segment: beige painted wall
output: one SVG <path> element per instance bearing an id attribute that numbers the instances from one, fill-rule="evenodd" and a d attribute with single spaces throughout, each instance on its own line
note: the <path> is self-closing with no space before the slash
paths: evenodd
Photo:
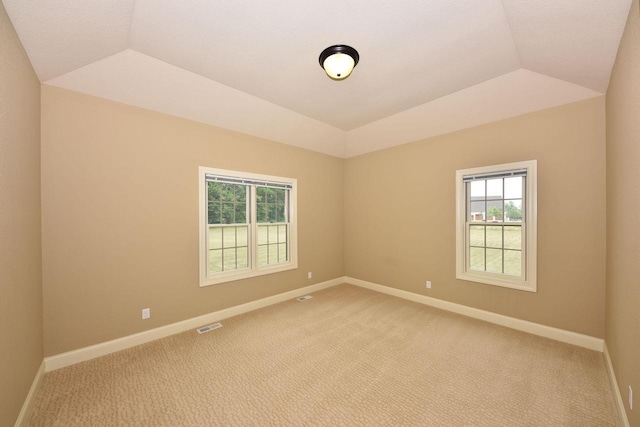
<path id="1" fill-rule="evenodd" d="M 52 355 L 109 340 L 337 277 L 343 276 L 343 160 L 197 123 L 49 86 L 42 86 L 42 164 L 43 194 L 42 203 L 45 355 Z M 298 178 L 298 204 L 299 268 L 291 271 L 201 288 L 198 284 L 198 165 Z M 151 320 L 141 320 L 141 308 L 151 307 Z M 313 279 L 307 280 L 307 271 L 313 271 Z"/>
<path id="2" fill-rule="evenodd" d="M 2 4 L 0 4 L 0 350 L 0 426 L 8 426 L 14 424 L 43 357 L 40 204 L 40 84 L 34 72 Z"/>
<path id="3" fill-rule="evenodd" d="M 607 282 L 606 327 L 606 340 L 627 414 L 631 425 L 640 426 L 640 226 L 631 219 L 640 211 L 640 12 L 637 0 L 635 0 L 631 9 L 614 68 L 607 96 Z M 633 387 L 636 407 L 632 412 L 628 409 L 628 385 Z"/>
<path id="4" fill-rule="evenodd" d="M 345 167 L 345 269 L 349 276 L 497 313 L 597 337 L 604 337 L 605 258 L 605 147 L 604 96 L 594 99 L 534 113 L 349 159 Z M 455 170 L 532 159 L 538 159 L 538 293 L 532 293 L 455 279 Z M 428 292 L 425 288 L 425 280 L 433 281 L 433 288 Z"/>

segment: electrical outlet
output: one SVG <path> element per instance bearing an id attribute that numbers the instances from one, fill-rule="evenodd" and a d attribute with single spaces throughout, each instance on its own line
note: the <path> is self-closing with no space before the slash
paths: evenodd
<path id="1" fill-rule="evenodd" d="M 312 272 L 308 272 L 308 279 L 311 279 L 312 277 Z"/>
<path id="2" fill-rule="evenodd" d="M 633 408 L 633 391 L 631 386 L 629 384 L 629 407 L 631 411 Z"/>
<path id="3" fill-rule="evenodd" d="M 146 319 L 150 318 L 150 308 L 146 308 L 142 309 L 142 319 Z"/>
<path id="4" fill-rule="evenodd" d="M 431 281 L 426 281 L 426 287 L 427 289 L 431 289 L 432 286 Z"/>

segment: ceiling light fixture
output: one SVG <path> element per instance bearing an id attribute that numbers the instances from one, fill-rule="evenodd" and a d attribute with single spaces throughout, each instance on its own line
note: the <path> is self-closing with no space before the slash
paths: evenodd
<path id="1" fill-rule="evenodd" d="M 335 45 L 327 48 L 320 53 L 319 61 L 320 65 L 331 79 L 338 80 L 346 79 L 351 73 L 353 69 L 359 62 L 359 53 L 353 48 L 346 45 Z"/>

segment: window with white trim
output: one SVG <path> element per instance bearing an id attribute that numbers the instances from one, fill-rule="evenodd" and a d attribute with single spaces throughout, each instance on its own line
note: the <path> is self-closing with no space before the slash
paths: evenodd
<path id="1" fill-rule="evenodd" d="M 199 167 L 200 217 L 200 286 L 204 286 L 289 270 L 297 268 L 296 179 L 209 168 Z"/>
<path id="2" fill-rule="evenodd" d="M 537 162 L 534 160 L 456 171 L 457 214 L 456 219 L 456 278 L 465 280 L 535 292 L 536 288 L 536 188 Z"/>

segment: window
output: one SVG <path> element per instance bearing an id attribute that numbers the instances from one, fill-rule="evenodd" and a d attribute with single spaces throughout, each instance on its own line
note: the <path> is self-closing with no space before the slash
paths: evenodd
<path id="1" fill-rule="evenodd" d="M 204 286 L 297 268 L 296 189 L 297 181 L 294 179 L 199 167 L 200 188 L 200 286 Z"/>
<path id="2" fill-rule="evenodd" d="M 536 288 L 536 175 L 537 163 L 536 160 L 456 171 L 457 213 L 456 242 L 456 277 L 460 279 L 535 292 Z"/>

